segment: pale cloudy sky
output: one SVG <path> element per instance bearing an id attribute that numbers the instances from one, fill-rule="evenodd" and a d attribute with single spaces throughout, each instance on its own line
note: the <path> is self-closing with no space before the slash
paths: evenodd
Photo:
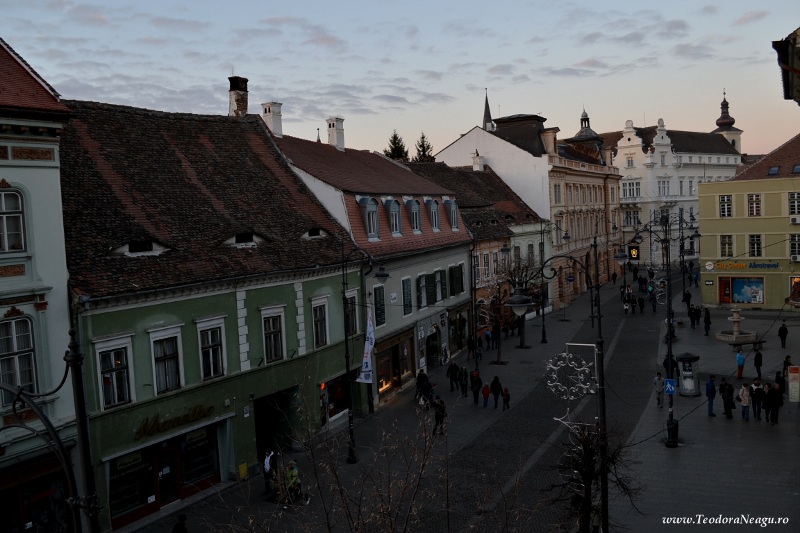
<path id="1" fill-rule="evenodd" d="M 713 131 L 724 89 L 737 127 L 743 130 L 743 150 L 749 153 L 766 153 L 798 133 L 800 106 L 782 99 L 780 73 L 771 41 L 784 38 L 800 24 L 796 0 L 604 1 L 471 1 L 296 0 L 276 2 L 265 0 L 109 0 L 90 2 L 71 0 L 0 0 L 0 35 L 65 97 L 200 114 L 227 114 L 229 77 L 232 73 L 249 79 L 250 113 L 259 113 L 259 102 L 283 101 L 284 134 L 315 140 L 319 128 L 325 141 L 325 118 L 343 115 L 347 147 L 382 150 L 395 128 L 414 155 L 413 145 L 424 130 L 436 152 L 481 122 L 486 87 L 494 117 L 531 112 L 548 118 L 546 125 L 560 127 L 562 139 L 578 132 L 580 115 L 585 107 L 596 132 L 621 130 L 628 118 L 637 126 L 653 125 L 662 117 L 670 130 Z"/>

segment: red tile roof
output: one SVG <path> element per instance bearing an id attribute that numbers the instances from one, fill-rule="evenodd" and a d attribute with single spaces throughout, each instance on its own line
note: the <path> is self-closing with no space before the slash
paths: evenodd
<path id="1" fill-rule="evenodd" d="M 67 101 L 72 117 L 61 138 L 61 174 L 68 267 L 73 285 L 93 297 L 105 296 L 249 276 L 286 273 L 328 265 L 339 265 L 342 247 L 337 236 L 345 232 L 288 167 L 274 146 L 259 116 L 231 117 L 170 113 L 88 102 Z M 132 257 L 111 253 L 131 241 L 157 242 L 169 249 L 159 255 Z M 251 232 L 267 241 L 251 248 L 236 248 L 224 243 L 239 233 Z M 317 238 L 303 238 L 310 229 L 321 228 L 331 236 Z"/>
<path id="2" fill-rule="evenodd" d="M 33 110 L 65 112 L 69 109 L 60 101 L 57 93 L 47 82 L 4 41 L 0 38 L 0 108 L 17 108 Z"/>
<path id="3" fill-rule="evenodd" d="M 737 181 L 744 180 L 775 179 L 776 178 L 800 178 L 800 172 L 793 172 L 796 168 L 800 170 L 800 134 L 794 137 L 762 158 L 750 166 L 744 171 L 737 175 L 732 179 Z M 775 174 L 770 175 L 769 170 L 778 167 Z"/>

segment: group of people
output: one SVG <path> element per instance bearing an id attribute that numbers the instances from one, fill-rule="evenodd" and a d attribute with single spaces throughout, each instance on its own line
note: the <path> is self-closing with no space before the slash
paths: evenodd
<path id="1" fill-rule="evenodd" d="M 279 452 L 267 449 L 265 455 L 262 473 L 264 478 L 266 498 L 271 501 L 273 500 L 283 504 L 284 508 L 299 502 L 307 506 L 310 502 L 310 495 L 303 492 L 299 468 L 294 460 L 290 460 L 282 469 L 279 465 L 281 461 L 281 456 Z"/>
<path id="2" fill-rule="evenodd" d="M 723 410 L 727 419 L 732 419 L 736 406 L 735 402 L 741 402 L 741 418 L 746 421 L 750 421 L 750 408 L 752 407 L 753 419 L 761 421 L 762 417 L 773 425 L 778 423 L 780 408 L 784 405 L 785 383 L 784 374 L 777 370 L 774 383 L 762 383 L 757 377 L 752 384 L 744 383 L 737 389 L 722 376 L 719 387 L 716 386 L 716 376 L 711 374 L 706 383 L 706 392 L 708 416 L 715 417 L 713 403 L 718 392 L 723 402 Z"/>

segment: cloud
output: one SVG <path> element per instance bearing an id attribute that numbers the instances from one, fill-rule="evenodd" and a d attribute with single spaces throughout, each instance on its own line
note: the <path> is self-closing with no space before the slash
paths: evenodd
<path id="1" fill-rule="evenodd" d="M 699 11 L 701 14 L 706 15 L 715 15 L 719 12 L 717 6 L 708 4 L 702 7 Z"/>
<path id="2" fill-rule="evenodd" d="M 423 78 L 423 79 L 428 80 L 432 80 L 436 81 L 441 80 L 443 76 L 442 72 L 438 71 L 426 70 L 418 70 L 414 72 Z"/>
<path id="3" fill-rule="evenodd" d="M 673 19 L 673 20 L 666 21 L 660 25 L 657 35 L 664 38 L 678 38 L 687 36 L 690 28 L 688 23 L 684 20 Z"/>
<path id="4" fill-rule="evenodd" d="M 412 105 L 406 98 L 398 96 L 386 94 L 381 94 L 373 97 L 372 99 L 377 101 L 397 105 L 397 104 Z"/>
<path id="5" fill-rule="evenodd" d="M 573 68 L 560 68 L 558 69 L 549 67 L 541 70 L 548 75 L 563 77 L 578 77 L 589 76 L 593 74 L 593 72 L 589 70 L 585 69 Z"/>
<path id="6" fill-rule="evenodd" d="M 509 64 L 502 64 L 498 65 L 495 65 L 487 69 L 487 72 L 491 75 L 497 76 L 510 75 L 514 74 L 514 66 Z"/>
<path id="7" fill-rule="evenodd" d="M 733 24 L 737 26 L 745 25 L 759 20 L 765 17 L 769 13 L 765 11 L 752 11 L 746 13 L 737 19 Z"/>
<path id="8" fill-rule="evenodd" d="M 610 66 L 606 63 L 594 58 L 590 58 L 575 64 L 575 66 L 579 67 L 592 68 L 598 68 L 606 69 Z"/>
<path id="9" fill-rule="evenodd" d="M 194 31 L 203 30 L 210 27 L 210 23 L 186 19 L 182 19 L 170 17 L 159 16 L 150 19 L 150 24 L 158 28 L 177 30 Z"/>
<path id="10" fill-rule="evenodd" d="M 303 18 L 287 16 L 270 17 L 261 21 L 274 28 L 282 28 L 295 29 L 305 35 L 305 38 L 298 39 L 301 43 L 323 48 L 332 49 L 342 49 L 346 47 L 346 41 L 329 31 L 323 26 L 318 24 L 314 24 Z"/>
<path id="11" fill-rule="evenodd" d="M 68 17 L 82 24 L 95 25 L 107 25 L 111 22 L 108 17 L 104 12 L 93 6 L 85 4 L 81 4 L 70 8 L 67 12 Z"/>
<path id="12" fill-rule="evenodd" d="M 713 57 L 713 50 L 711 47 L 704 45 L 698 45 L 688 44 L 679 44 L 673 47 L 674 54 L 680 57 L 691 59 L 703 59 Z"/>
<path id="13" fill-rule="evenodd" d="M 583 36 L 580 40 L 581 44 L 592 44 L 597 42 L 603 37 L 603 33 L 599 32 L 592 32 Z"/>
<path id="14" fill-rule="evenodd" d="M 630 32 L 624 35 L 617 37 L 613 38 L 613 41 L 624 44 L 640 44 L 645 41 L 646 37 L 646 33 L 641 31 L 634 32 Z"/>

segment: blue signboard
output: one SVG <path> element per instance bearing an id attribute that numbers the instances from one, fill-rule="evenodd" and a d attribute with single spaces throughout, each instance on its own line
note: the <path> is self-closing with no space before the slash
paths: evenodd
<path id="1" fill-rule="evenodd" d="M 675 393 L 676 387 L 676 383 L 674 379 L 665 379 L 664 382 L 664 390 L 666 394 L 670 395 L 674 395 Z"/>

